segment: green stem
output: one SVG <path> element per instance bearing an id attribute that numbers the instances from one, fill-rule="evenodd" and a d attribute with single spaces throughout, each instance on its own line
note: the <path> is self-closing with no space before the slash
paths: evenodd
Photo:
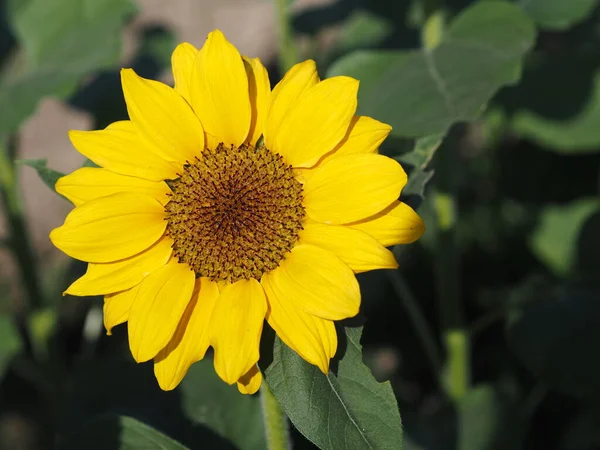
<path id="1" fill-rule="evenodd" d="M 14 256 L 20 271 L 24 287 L 27 292 L 29 300 L 28 304 L 18 304 L 15 313 L 15 319 L 25 345 L 29 346 L 30 341 L 28 331 L 27 319 L 29 310 L 39 308 L 43 303 L 36 262 L 29 238 L 22 204 L 18 188 L 18 181 L 14 164 L 9 157 L 8 151 L 0 143 L 0 195 L 7 220 L 9 234 L 8 239 L 8 246 Z"/>
<path id="2" fill-rule="evenodd" d="M 415 328 L 415 330 L 421 341 L 429 362 L 430 368 L 435 379 L 439 381 L 439 375 L 442 365 L 442 361 L 436 340 L 433 332 L 422 312 L 417 300 L 405 278 L 399 271 L 386 271 L 387 274 L 397 295 L 401 300 Z"/>
<path id="3" fill-rule="evenodd" d="M 267 440 L 268 450 L 287 450 L 291 449 L 290 440 L 288 429 L 287 421 L 286 417 L 281 408 L 277 399 L 272 392 L 265 381 L 263 381 L 260 389 L 261 403 L 265 426 L 265 431 Z"/>
<path id="4" fill-rule="evenodd" d="M 456 218 L 457 214 L 456 185 L 457 170 L 460 166 L 456 146 L 452 141 L 457 141 L 452 132 L 447 142 L 451 145 L 446 145 L 436 154 L 436 190 L 433 195 L 433 203 L 437 218 L 436 273 L 436 286 L 438 293 L 440 320 L 442 326 L 447 355 L 446 374 L 446 388 L 448 396 L 456 402 L 460 401 L 469 389 L 470 381 L 470 354 L 469 333 L 465 327 L 464 312 L 460 283 L 460 259 L 456 241 Z"/>
<path id="5" fill-rule="evenodd" d="M 283 72 L 287 72 L 292 66 L 298 62 L 298 54 L 293 31 L 290 19 L 291 15 L 289 10 L 290 8 L 290 0 L 277 0 L 276 4 L 279 28 L 279 62 L 280 68 Z"/>

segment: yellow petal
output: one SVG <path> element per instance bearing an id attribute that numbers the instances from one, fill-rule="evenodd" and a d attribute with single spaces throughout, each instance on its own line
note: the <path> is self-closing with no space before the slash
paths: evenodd
<path id="1" fill-rule="evenodd" d="M 397 200 L 407 180 L 406 174 L 398 162 L 385 156 L 376 154 L 357 154 L 337 157 L 318 167 L 304 185 L 304 204 L 307 214 L 316 221 L 331 224 L 347 223 L 364 219 L 379 212 Z"/>
<path id="2" fill-rule="evenodd" d="M 226 285 L 222 290 L 211 319 L 211 344 L 215 349 L 214 365 L 217 373 L 227 384 L 232 384 L 238 381 L 259 360 L 259 343 L 267 307 L 265 295 L 260 283 L 254 279 L 249 279 Z"/>
<path id="3" fill-rule="evenodd" d="M 172 88 L 162 83 L 140 77 L 131 69 L 122 69 L 121 74 L 121 80 L 129 117 L 134 124 L 141 137 L 153 146 L 153 150 L 166 160 L 181 163 L 188 161 L 193 161 L 195 157 L 200 155 L 204 147 L 204 133 L 202 125 L 187 102 Z"/>
<path id="4" fill-rule="evenodd" d="M 194 287 L 195 279 L 194 274 L 187 265 L 173 261 L 150 274 L 140 285 L 139 290 L 131 307 L 128 323 L 129 347 L 136 362 L 145 362 L 156 356 L 158 352 L 166 346 L 173 336 L 191 298 Z"/>
<path id="5" fill-rule="evenodd" d="M 107 335 L 112 335 L 112 328 L 127 321 L 131 307 L 139 289 L 139 284 L 129 289 L 115 294 L 106 295 L 104 299 L 103 313 L 104 319 L 104 325 L 107 331 Z"/>
<path id="6" fill-rule="evenodd" d="M 337 346 L 337 336 L 333 322 L 307 313 L 296 307 L 289 300 L 289 289 L 286 281 L 281 279 L 276 270 L 263 276 L 261 283 L 266 291 L 269 307 L 269 311 L 267 315 L 267 320 L 269 324 L 275 331 L 281 340 L 308 362 L 319 367 L 322 372 L 327 374 L 329 369 L 329 362 L 336 352 Z"/>
<path id="7" fill-rule="evenodd" d="M 271 148 L 272 140 L 289 110 L 303 93 L 318 83 L 319 79 L 315 62 L 312 60 L 307 60 L 293 66 L 285 75 L 281 81 L 274 88 L 271 95 L 271 104 L 265 126 L 264 136 L 267 147 Z"/>
<path id="8" fill-rule="evenodd" d="M 50 238 L 54 245 L 71 257 L 89 262 L 103 263 L 116 261 L 133 256 L 148 248 L 162 236 L 166 228 L 165 214 L 163 206 L 154 198 L 140 194 L 130 193 L 118 193 L 88 201 L 77 207 L 67 216 L 63 225 L 53 230 L 50 234 Z"/>
<path id="9" fill-rule="evenodd" d="M 312 245 L 300 245 L 294 247 L 276 269 L 263 275 L 261 283 L 276 283 L 287 303 L 310 314 L 329 320 L 340 320 L 354 316 L 358 313 L 360 305 L 360 291 L 358 283 L 352 270 L 339 257 L 328 251 Z"/>
<path id="10" fill-rule="evenodd" d="M 247 373 L 238 380 L 237 385 L 239 392 L 243 394 L 253 394 L 257 392 L 261 385 L 262 379 L 262 375 L 257 365 L 254 365 Z"/>
<path id="11" fill-rule="evenodd" d="M 247 142 L 251 145 L 255 145 L 260 136 L 263 135 L 264 125 L 270 104 L 270 99 L 271 93 L 269 77 L 266 69 L 261 62 L 259 58 L 252 58 L 243 57 L 248 78 L 252 118 L 248 135 Z"/>
<path id="12" fill-rule="evenodd" d="M 344 138 L 356 110 L 357 104 L 358 81 L 349 77 L 334 77 L 322 81 L 306 91 L 302 95 L 290 108 L 277 129 L 269 137 L 267 144 L 268 148 L 282 155 L 288 163 L 295 167 L 311 167 L 324 155 L 334 149 L 337 144 Z"/>
<path id="13" fill-rule="evenodd" d="M 191 103 L 196 114 L 200 119 L 206 132 L 207 147 L 213 149 L 221 142 L 228 146 L 233 145 L 237 147 L 245 141 L 250 128 L 251 118 L 251 112 L 248 79 L 242 58 L 238 51 L 225 37 L 221 31 L 217 30 L 210 33 L 196 60 L 191 85 Z"/>
<path id="14" fill-rule="evenodd" d="M 86 296 L 110 294 L 128 289 L 138 284 L 147 276 L 154 271 L 167 264 L 172 253 L 172 239 L 163 237 L 151 247 L 138 254 L 126 259 L 111 263 L 88 263 L 87 273 L 70 285 L 65 294 L 77 296 Z"/>
<path id="15" fill-rule="evenodd" d="M 131 192 L 143 194 L 156 198 L 163 205 L 167 203 L 169 199 L 167 194 L 171 192 L 165 181 L 153 181 L 141 178 L 122 175 L 105 169 L 99 168 L 83 167 L 59 179 L 55 186 L 56 191 L 71 201 L 76 207 L 88 201 L 97 198 L 121 192 Z"/>
<path id="16" fill-rule="evenodd" d="M 154 153 L 151 148 L 139 135 L 134 125 L 129 121 L 121 121 L 110 124 L 106 129 L 97 131 L 69 131 L 69 137 L 74 147 L 82 154 L 98 165 L 116 173 L 159 181 L 176 178 L 182 166 L 168 161 Z"/>
<path id="17" fill-rule="evenodd" d="M 154 372 L 161 388 L 166 391 L 174 389 L 182 380 L 191 365 L 203 358 L 209 345 L 209 330 L 211 316 L 215 303 L 219 296 L 219 291 L 216 283 L 207 278 L 197 278 L 192 298 L 172 338 L 164 349 L 160 351 L 154 359 Z"/>
<path id="18" fill-rule="evenodd" d="M 397 201 L 376 215 L 361 221 L 348 224 L 347 226 L 366 232 L 380 242 L 383 246 L 389 246 L 399 244 L 407 244 L 415 241 L 425 232 L 425 225 L 423 221 L 411 207 L 404 203 Z"/>
<path id="19" fill-rule="evenodd" d="M 347 133 L 340 143 L 336 146 L 334 150 L 319 162 L 319 166 L 332 158 L 348 154 L 369 153 L 376 153 L 380 145 L 387 137 L 391 131 L 392 127 L 367 116 L 354 116 L 351 122 Z"/>
<path id="20" fill-rule="evenodd" d="M 343 261 L 356 273 L 379 269 L 396 269 L 398 265 L 392 252 L 387 249 L 371 236 L 364 232 L 344 226 L 320 224 L 305 224 L 303 229 L 300 233 L 299 240 L 300 244 L 310 244 L 324 249 L 336 255 Z"/>
<path id="21" fill-rule="evenodd" d="M 192 44 L 185 42 L 178 45 L 173 52 L 171 58 L 173 77 L 174 75 L 174 88 L 186 101 L 190 102 L 190 87 L 194 65 L 199 51 Z"/>

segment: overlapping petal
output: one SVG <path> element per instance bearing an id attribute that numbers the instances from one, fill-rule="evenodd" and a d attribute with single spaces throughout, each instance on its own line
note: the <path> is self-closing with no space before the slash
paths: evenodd
<path id="1" fill-rule="evenodd" d="M 238 146 L 246 140 L 251 125 L 251 110 L 248 78 L 241 55 L 218 29 L 210 33 L 196 60 L 192 75 L 190 90 L 191 104 L 196 114 L 200 119 L 204 127 L 206 134 L 207 147 L 214 149 L 221 141 L 227 146 L 231 145 Z"/>
<path id="2" fill-rule="evenodd" d="M 267 124 L 268 133 L 266 143 L 268 148 L 282 155 L 288 163 L 295 167 L 311 167 L 323 156 L 335 148 L 345 136 L 357 106 L 358 81 L 352 78 L 339 76 L 327 79 L 306 90 L 289 109 L 276 129 L 271 132 L 271 126 Z"/>
<path id="3" fill-rule="evenodd" d="M 254 146 L 264 131 L 264 126 L 270 104 L 271 93 L 269 77 L 266 69 L 261 62 L 259 58 L 250 58 L 244 57 L 244 63 L 248 78 L 250 99 L 252 119 L 247 139 L 247 143 Z"/>
<path id="4" fill-rule="evenodd" d="M 172 88 L 162 83 L 140 77 L 131 69 L 122 69 L 121 74 L 121 81 L 129 115 L 140 135 L 160 156 L 168 161 L 183 163 L 194 160 L 204 150 L 204 131 L 202 125 L 187 102 Z"/>
<path id="5" fill-rule="evenodd" d="M 178 326 L 173 336 L 165 348 L 160 351 L 154 359 L 154 372 L 160 386 L 164 390 L 172 390 L 179 384 L 193 363 L 203 358 L 209 345 L 210 322 L 213 308 L 219 296 L 219 291 L 216 283 L 207 278 L 197 278 L 192 297 Z"/>
<path id="6" fill-rule="evenodd" d="M 110 294 L 128 289 L 138 284 L 148 275 L 166 264 L 170 259 L 172 252 L 172 240 L 167 237 L 163 237 L 148 249 L 138 254 L 120 261 L 109 263 L 89 263 L 85 274 L 69 286 L 65 294 L 77 296 L 86 296 Z"/>
<path id="7" fill-rule="evenodd" d="M 221 290 L 221 294 L 215 306 L 211 320 L 211 344 L 215 349 L 214 365 L 217 373 L 224 381 L 230 384 L 235 383 L 255 365 L 259 358 L 259 345 L 263 324 L 267 309 L 267 304 L 264 291 L 259 282 L 254 279 L 248 279 L 225 285 Z"/>
<path id="8" fill-rule="evenodd" d="M 237 385 L 239 391 L 243 394 L 253 394 L 257 392 L 261 385 L 262 381 L 262 375 L 256 363 L 249 371 L 238 380 Z"/>
<path id="9" fill-rule="evenodd" d="M 132 193 L 118 193 L 88 201 L 74 209 L 67 217 L 64 224 L 50 232 L 50 238 L 54 245 L 73 258 L 89 262 L 103 263 L 117 261 L 137 254 L 153 245 L 164 233 L 166 226 L 164 218 L 164 208 L 156 199 L 144 195 Z"/>
<path id="10" fill-rule="evenodd" d="M 196 59 L 198 55 L 198 49 L 189 43 L 185 42 L 178 45 L 173 52 L 171 57 L 172 69 L 174 80 L 174 89 L 189 103 L 191 103 L 190 88 L 190 84 L 192 80 L 192 73 L 194 69 Z"/>
<path id="11" fill-rule="evenodd" d="M 290 293 L 289 284 L 276 273 L 271 273 L 264 275 L 261 282 L 267 294 L 269 309 L 267 316 L 267 321 L 283 342 L 295 351 L 308 362 L 317 366 L 323 373 L 327 374 L 329 369 L 329 362 L 336 352 L 337 346 L 337 336 L 333 322 L 307 313 L 289 301 Z"/>
<path id="12" fill-rule="evenodd" d="M 314 86 L 320 81 L 317 71 L 316 65 L 313 60 L 308 60 L 295 65 L 286 73 L 281 81 L 274 88 L 271 95 L 271 102 L 264 133 L 267 147 L 271 148 L 270 146 L 276 133 L 288 112 L 304 92 Z"/>
<path id="13" fill-rule="evenodd" d="M 103 130 L 93 131 L 69 131 L 69 137 L 74 147 L 82 154 L 98 165 L 116 173 L 158 181 L 175 178 L 183 165 L 173 163 L 161 157 L 154 152 L 151 146 L 140 137 L 134 125 L 129 121 L 119 121 L 113 123 Z"/>
<path id="14" fill-rule="evenodd" d="M 383 155 L 371 154 L 353 154 L 334 158 L 316 169 L 304 184 L 304 204 L 307 214 L 316 221 L 329 224 L 341 224 L 361 220 L 379 212 L 397 200 L 407 180 L 406 174 L 398 162 Z"/>
<path id="15" fill-rule="evenodd" d="M 195 281 L 194 274 L 187 265 L 178 263 L 174 260 L 150 274 L 141 284 L 129 313 L 128 325 L 129 345 L 134 359 L 138 362 L 145 362 L 155 357 L 170 341 L 191 299 Z"/>
<path id="16" fill-rule="evenodd" d="M 305 225 L 299 236 L 299 243 L 313 245 L 324 249 L 336 255 L 356 273 L 380 269 L 393 269 L 399 267 L 392 252 L 385 248 L 374 238 L 362 231 L 344 226 L 314 223 Z"/>
<path id="17" fill-rule="evenodd" d="M 348 226 L 365 232 L 372 236 L 384 246 L 389 246 L 399 244 L 407 244 L 415 241 L 425 232 L 425 225 L 422 219 L 411 207 L 404 203 L 398 201 L 376 215 L 361 221 L 348 224 Z"/>
<path id="18" fill-rule="evenodd" d="M 142 194 L 156 198 L 163 205 L 168 202 L 170 189 L 164 181 L 153 181 L 146 179 L 118 174 L 109 170 L 101 168 L 83 167 L 59 179 L 55 186 L 56 192 L 62 195 L 71 201 L 76 207 L 88 201 L 97 198 L 121 192 L 130 192 Z"/>
<path id="19" fill-rule="evenodd" d="M 108 335 L 112 335 L 112 328 L 127 321 L 129 317 L 129 313 L 132 305 L 137 295 L 140 286 L 139 284 L 124 291 L 113 294 L 106 295 L 104 299 L 103 313 L 104 319 L 104 325 Z"/>
<path id="20" fill-rule="evenodd" d="M 261 282 L 272 285 L 276 284 L 285 295 L 286 302 L 307 313 L 329 320 L 340 320 L 354 316 L 358 313 L 360 304 L 360 291 L 358 283 L 352 270 L 339 257 L 328 251 L 312 245 L 300 244 L 295 246 L 277 268 L 263 275 Z"/>

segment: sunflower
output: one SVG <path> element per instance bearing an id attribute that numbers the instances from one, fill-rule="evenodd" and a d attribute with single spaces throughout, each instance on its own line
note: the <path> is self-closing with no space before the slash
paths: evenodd
<path id="1" fill-rule="evenodd" d="M 313 60 L 295 65 L 272 90 L 266 70 L 258 58 L 244 58 L 219 30 L 211 32 L 201 50 L 183 42 L 171 56 L 175 87 L 139 77 L 130 69 L 121 70 L 122 86 L 130 120 L 116 122 L 99 131 L 72 131 L 69 136 L 75 148 L 100 167 L 84 167 L 58 180 L 56 190 L 75 205 L 63 224 L 49 234 L 54 245 L 72 257 L 89 263 L 86 273 L 64 292 L 78 296 L 104 295 L 104 323 L 109 335 L 113 327 L 127 321 L 129 345 L 136 362 L 153 360 L 156 379 L 163 390 L 173 389 L 181 382 L 191 364 L 203 358 L 209 346 L 213 346 L 215 371 L 228 384 L 236 383 L 241 393 L 255 393 L 263 379 L 257 366 L 260 338 L 265 318 L 278 336 L 304 359 L 326 373 L 338 346 L 334 322 L 358 314 L 361 296 L 355 273 L 398 266 L 388 246 L 415 241 L 425 228 L 417 213 L 397 199 L 408 178 L 399 163 L 376 152 L 392 127 L 366 116 L 356 116 L 358 80 L 343 76 L 320 80 Z"/>

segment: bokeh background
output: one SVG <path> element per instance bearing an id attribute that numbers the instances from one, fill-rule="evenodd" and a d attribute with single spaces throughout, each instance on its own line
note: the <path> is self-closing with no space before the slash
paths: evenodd
<path id="1" fill-rule="evenodd" d="M 600 134 L 600 11 L 597 0 L 440 1 L 414 0 L 295 0 L 287 6 L 299 57 L 316 59 L 322 77 L 343 73 L 361 79 L 360 111 L 392 124 L 395 131 L 380 150 L 404 163 L 411 181 L 402 197 L 422 214 L 428 230 L 417 244 L 395 248 L 401 269 L 361 275 L 364 361 L 378 380 L 390 380 L 400 408 L 406 450 L 491 450 L 500 449 L 600 450 Z M 128 352 L 124 325 L 108 338 L 102 330 L 101 299 L 62 297 L 61 292 L 86 269 L 52 247 L 47 233 L 62 223 L 71 206 L 47 185 L 60 173 L 67 173 L 86 163 L 67 140 L 69 129 L 96 129 L 127 116 L 117 74 L 120 67 L 133 67 L 140 75 L 171 83 L 170 53 L 179 41 L 201 46 L 208 32 L 217 27 L 246 55 L 260 57 L 269 70 L 272 86 L 282 77 L 279 0 L 0 0 L 0 147 L 6 161 L 31 160 L 2 166 L 3 202 L 0 225 L 0 449 L 151 448 L 137 445 L 116 415 L 130 416 L 191 448 L 257 450 L 265 447 L 259 399 L 241 396 L 217 380 L 209 361 L 196 364 L 180 388 L 170 394 L 159 391 L 149 364 L 134 365 Z M 316 448 L 293 427 L 295 449 Z M 415 50 L 437 44 L 436 54 Z M 452 24 L 440 35 L 437 21 Z M 497 3 L 508 3 L 514 10 L 497 9 Z"/>

